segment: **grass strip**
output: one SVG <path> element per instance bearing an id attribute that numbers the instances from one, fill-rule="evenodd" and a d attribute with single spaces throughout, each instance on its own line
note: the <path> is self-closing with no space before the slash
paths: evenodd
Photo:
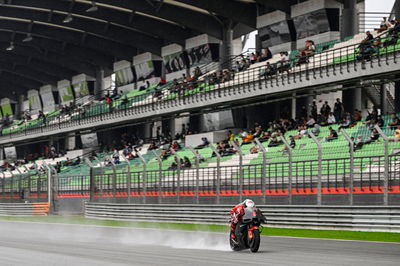
<path id="1" fill-rule="evenodd" d="M 228 225 L 215 225 L 201 224 L 181 223 L 159 222 L 135 222 L 127 221 L 105 220 L 90 219 L 80 216 L 60 216 L 32 217 L 0 216 L 0 220 L 32 222 L 42 222 L 68 224 L 78 224 L 91 225 L 110 226 L 123 227 L 146 228 L 177 230 L 197 231 L 220 232 L 228 232 L 229 228 Z M 337 239 L 371 241 L 394 242 L 400 242 L 400 233 L 378 232 L 349 231 L 343 230 L 323 230 L 303 229 L 281 228 L 275 228 L 265 227 L 261 235 L 276 236 L 303 237 L 308 238 L 316 238 Z"/>

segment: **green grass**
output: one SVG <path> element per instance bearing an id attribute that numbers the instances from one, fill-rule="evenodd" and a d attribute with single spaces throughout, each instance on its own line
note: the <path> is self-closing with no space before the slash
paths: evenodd
<path id="1" fill-rule="evenodd" d="M 198 231 L 223 232 L 228 232 L 229 228 L 228 225 L 212 225 L 200 224 L 180 223 L 158 222 L 134 222 L 126 221 L 104 220 L 88 219 L 81 216 L 59 216 L 37 217 L 26 217 L 0 216 L 0 220 L 14 221 L 37 222 L 59 223 L 74 224 L 96 225 L 105 226 L 126 227 L 147 228 L 151 228 L 175 230 Z M 351 231 L 335 230 L 322 230 L 302 229 L 280 228 L 270 228 L 268 227 L 263 230 L 262 235 L 275 236 L 303 237 L 308 238 L 315 238 L 338 239 L 371 241 L 394 242 L 400 242 L 400 233 L 372 232 Z"/>

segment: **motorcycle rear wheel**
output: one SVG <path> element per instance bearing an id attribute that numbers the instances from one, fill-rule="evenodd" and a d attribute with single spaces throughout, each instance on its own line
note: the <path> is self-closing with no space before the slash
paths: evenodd
<path id="1" fill-rule="evenodd" d="M 258 229 L 254 229 L 252 233 L 253 233 L 253 237 L 249 244 L 251 252 L 255 253 L 256 252 L 259 250 L 260 244 L 260 233 Z"/>

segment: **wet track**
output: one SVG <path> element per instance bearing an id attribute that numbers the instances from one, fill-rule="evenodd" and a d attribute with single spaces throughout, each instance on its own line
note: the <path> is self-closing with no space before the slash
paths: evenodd
<path id="1" fill-rule="evenodd" d="M 193 265 L 361 265 L 399 265 L 400 257 L 400 244 L 352 241 L 345 241 L 276 237 L 263 237 L 259 253 L 253 254 L 248 251 L 238 252 L 229 251 L 226 234 L 193 232 L 149 230 L 78 225 L 47 224 L 0 221 L 0 251 L 1 265 L 58 265 Z"/>

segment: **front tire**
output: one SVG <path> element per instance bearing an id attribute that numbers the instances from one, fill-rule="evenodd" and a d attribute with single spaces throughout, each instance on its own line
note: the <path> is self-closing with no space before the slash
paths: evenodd
<path id="1" fill-rule="evenodd" d="M 258 229 L 254 229 L 252 233 L 253 233 L 253 238 L 250 242 L 249 245 L 250 243 L 250 248 L 251 252 L 255 253 L 256 252 L 259 250 L 260 244 L 260 233 Z"/>

